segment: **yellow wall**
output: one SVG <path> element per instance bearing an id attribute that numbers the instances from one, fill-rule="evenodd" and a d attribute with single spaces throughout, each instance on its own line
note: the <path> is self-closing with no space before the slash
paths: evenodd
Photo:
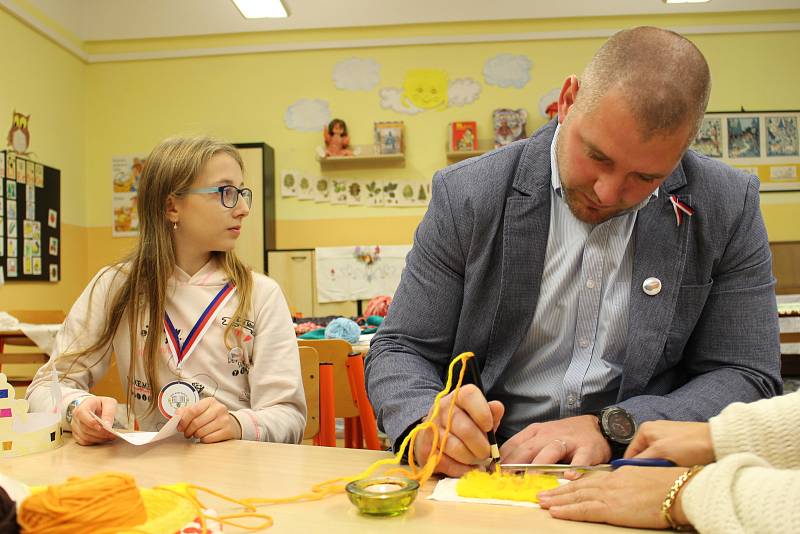
<path id="1" fill-rule="evenodd" d="M 68 221 L 84 227 L 85 248 L 65 242 L 63 249 L 83 252 L 72 260 L 77 271 L 84 267 L 84 281 L 102 265 L 115 259 L 134 244 L 134 240 L 110 238 L 110 162 L 113 155 L 147 152 L 162 138 L 175 134 L 207 133 L 238 142 L 266 142 L 276 149 L 276 170 L 292 169 L 321 174 L 313 149 L 322 142 L 320 133 L 288 130 L 284 123 L 285 109 L 299 98 L 327 99 L 333 115 L 347 119 L 353 144 L 370 144 L 374 120 L 404 120 L 406 125 L 406 167 L 323 173 L 327 175 L 425 180 L 445 164 L 446 123 L 456 120 L 478 120 L 480 138 L 491 138 L 490 113 L 496 107 L 521 107 L 530 111 L 529 133 L 544 123 L 537 110 L 540 95 L 560 85 L 566 75 L 579 72 L 604 39 L 600 38 L 314 50 L 90 64 L 84 65 L 0 11 L 0 35 L 7 29 L 41 52 L 32 61 L 19 56 L 11 62 L 27 70 L 24 78 L 12 67 L 16 80 L 46 77 L 58 91 L 43 89 L 32 92 L 23 85 L 0 85 L 0 105 L 33 111 L 34 145 L 46 163 L 62 168 L 64 189 L 62 204 L 71 206 Z M 429 35 L 487 34 L 616 28 L 644 24 L 679 27 L 800 21 L 800 11 L 661 17 L 630 17 L 426 25 L 245 35 L 85 44 L 88 53 L 101 54 L 177 48 L 220 47 L 248 44 L 295 43 Z M 789 52 L 800 50 L 800 31 L 690 35 L 710 61 L 714 82 L 709 111 L 726 111 L 740 109 L 800 109 L 800 65 Z M 277 198 L 277 239 L 280 249 L 376 242 L 389 244 L 408 243 L 425 209 L 349 207 Z M 406 70 L 421 67 L 444 69 L 450 78 L 471 77 L 482 83 L 481 98 L 470 106 L 405 116 L 379 108 L 378 88 L 401 85 Z M 526 54 L 533 62 L 532 81 L 522 89 L 502 89 L 484 84 L 481 73 L 485 60 L 499 53 Z M 334 63 L 351 57 L 372 58 L 381 65 L 381 84 L 368 92 L 337 91 L 330 76 Z M 800 240 L 800 227 L 792 218 L 800 204 L 800 193 L 763 194 L 762 203 L 771 240 Z M 20 288 L 33 286 L 15 284 L 13 288 L 0 289 L 1 298 L 21 299 Z M 76 291 L 68 282 L 53 289 L 62 301 Z"/>
<path id="2" fill-rule="evenodd" d="M 56 285 L 46 282 L 18 282 L 0 286 L 0 309 L 35 309 L 50 308 L 67 310 L 86 283 L 86 201 L 96 201 L 96 197 L 88 198 L 85 176 L 86 121 L 87 113 L 85 106 L 87 65 L 0 9 L 0 33 L 3 45 L 3 73 L 0 85 L 0 139 L 4 148 L 7 129 L 11 124 L 11 115 L 14 110 L 30 115 L 31 149 L 36 160 L 61 170 L 61 267 L 62 281 Z"/>

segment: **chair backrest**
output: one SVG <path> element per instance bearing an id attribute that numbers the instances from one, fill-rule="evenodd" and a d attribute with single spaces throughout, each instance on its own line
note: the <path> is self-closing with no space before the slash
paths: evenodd
<path id="1" fill-rule="evenodd" d="M 358 407 L 354 401 L 347 369 L 347 359 L 353 348 L 347 341 L 339 339 L 311 340 L 297 339 L 300 347 L 311 347 L 317 350 L 320 363 L 326 362 L 333 364 L 334 386 L 334 399 L 335 411 L 334 416 L 337 418 L 358 417 L 360 413 Z"/>
<path id="2" fill-rule="evenodd" d="M 47 354 L 35 349 L 23 349 L 16 351 L 9 350 L 10 347 L 36 347 L 35 343 L 23 334 L 19 333 L 14 335 L 0 335 L 0 368 L 7 376 L 11 384 L 21 389 L 30 383 L 37 368 L 48 362 L 49 358 Z M 62 323 L 66 317 L 62 310 L 11 310 L 7 312 L 22 323 L 41 324 L 55 324 Z"/>
<path id="3" fill-rule="evenodd" d="M 320 359 L 316 350 L 312 347 L 300 346 L 299 350 L 302 380 L 304 389 L 307 408 L 307 419 L 303 439 L 311 439 L 319 433 L 320 425 L 319 394 L 319 365 Z"/>

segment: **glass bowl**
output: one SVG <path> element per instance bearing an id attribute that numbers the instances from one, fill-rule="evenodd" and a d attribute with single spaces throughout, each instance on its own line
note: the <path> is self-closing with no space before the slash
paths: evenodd
<path id="1" fill-rule="evenodd" d="M 385 476 L 371 477 L 351 482 L 346 486 L 346 491 L 350 500 L 359 510 L 362 514 L 374 516 L 394 516 L 406 512 L 416 497 L 419 489 L 419 482 L 403 477 Z"/>

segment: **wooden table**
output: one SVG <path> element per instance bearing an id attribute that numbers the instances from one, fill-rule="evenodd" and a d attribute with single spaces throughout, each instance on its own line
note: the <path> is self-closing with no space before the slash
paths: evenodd
<path id="1" fill-rule="evenodd" d="M 0 459 L 0 472 L 30 485 L 39 485 L 61 482 L 69 476 L 86 476 L 105 471 L 119 471 L 133 474 L 140 488 L 169 483 L 188 482 L 208 487 L 236 497 L 269 497 L 288 496 L 308 491 L 312 484 L 339 476 L 358 474 L 374 461 L 389 456 L 388 452 L 239 441 L 231 441 L 208 445 L 188 442 L 180 438 L 145 446 L 137 447 L 121 442 L 89 447 L 78 446 L 65 434 L 66 445 L 56 450 L 18 458 Z M 425 498 L 432 490 L 435 481 L 428 481 L 409 512 L 396 518 L 374 518 L 361 516 L 345 495 L 336 495 L 321 501 L 262 507 L 258 510 L 273 516 L 274 526 L 266 532 L 303 532 L 400 534 L 441 533 L 532 532 L 565 533 L 653 532 L 552 519 L 546 511 L 526 508 L 429 501 Z M 224 511 L 224 505 L 209 499 L 202 499 L 219 511 Z M 224 532 L 237 532 L 227 526 Z"/>

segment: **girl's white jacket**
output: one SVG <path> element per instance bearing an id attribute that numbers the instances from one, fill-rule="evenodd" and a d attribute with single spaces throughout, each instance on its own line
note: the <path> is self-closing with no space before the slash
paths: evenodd
<path id="1" fill-rule="evenodd" d="M 252 308 L 228 338 L 235 347 L 237 338 L 243 352 L 227 349 L 222 336 L 238 305 L 238 293 L 234 294 L 220 310 L 193 353 L 183 359 L 180 369 L 167 344 L 163 325 L 139 325 L 134 377 L 129 377 L 131 350 L 127 315 L 123 317 L 110 346 L 76 361 L 67 355 L 90 346 L 98 339 L 107 319 L 110 302 L 127 275 L 125 265 L 103 268 L 93 279 L 73 306 L 56 338 L 50 361 L 38 371 L 26 395 L 32 411 L 44 411 L 53 406 L 50 388 L 53 367 L 58 371 L 63 402 L 62 414 L 71 401 L 89 394 L 88 390 L 107 372 L 113 351 L 116 357 L 119 378 L 123 387 L 130 382 L 134 390 L 134 411 L 140 430 L 156 431 L 168 421 L 157 409 L 147 412 L 150 397 L 157 396 L 164 385 L 178 379 L 192 383 L 203 398 L 212 396 L 225 405 L 242 427 L 242 440 L 300 443 L 304 431 L 306 408 L 300 370 L 298 347 L 287 303 L 277 283 L 262 274 L 253 273 Z M 177 267 L 169 280 L 166 309 L 183 342 L 202 313 L 227 282 L 226 274 L 213 259 L 192 277 Z M 147 384 L 141 357 L 145 338 L 152 331 L 162 339 L 156 366 L 157 385 Z"/>

